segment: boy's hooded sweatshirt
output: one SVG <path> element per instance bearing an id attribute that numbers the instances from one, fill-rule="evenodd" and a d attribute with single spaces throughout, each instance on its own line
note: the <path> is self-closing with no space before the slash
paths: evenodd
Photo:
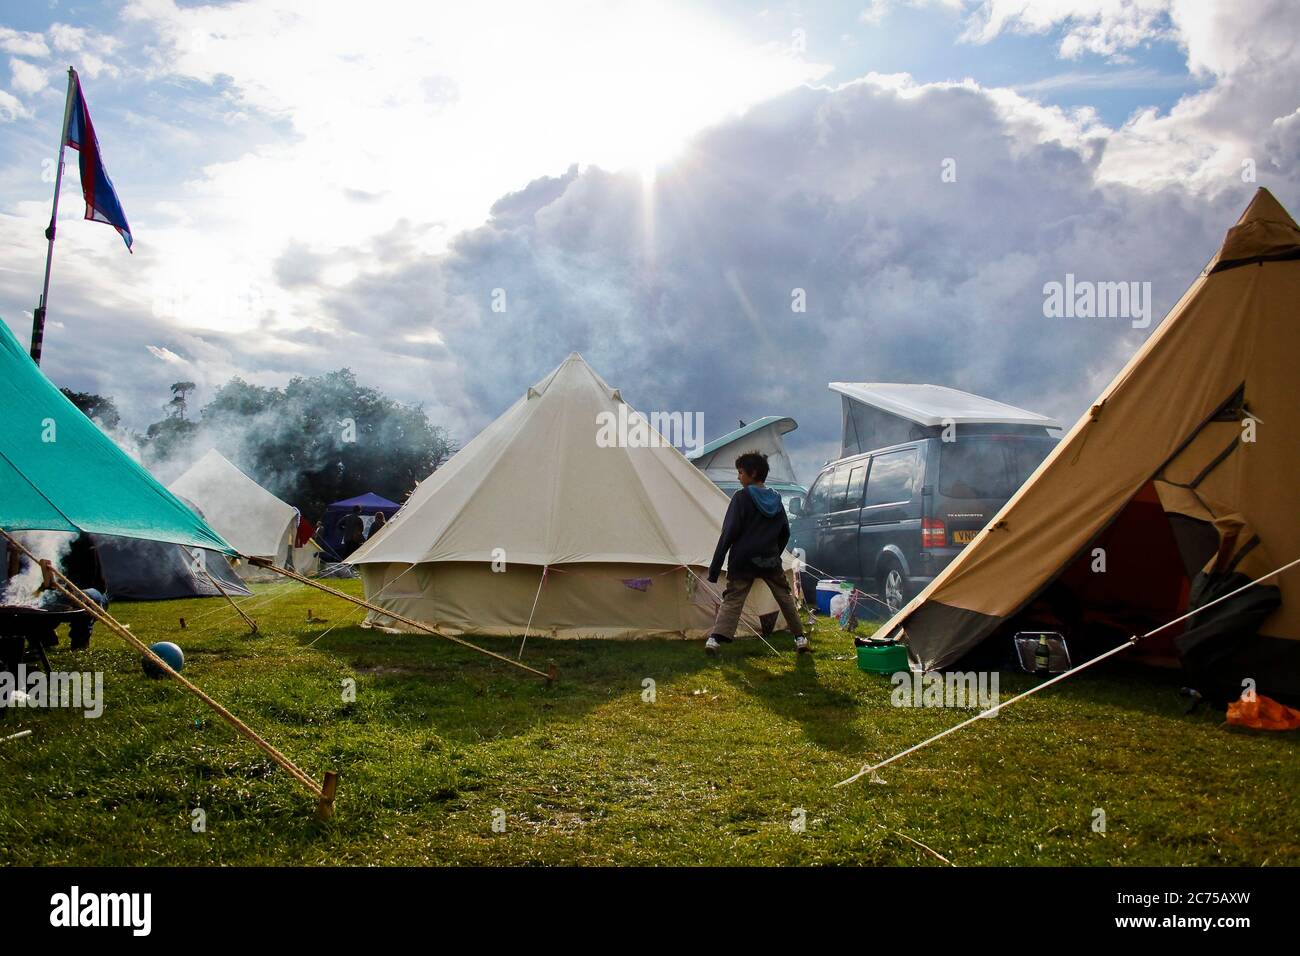
<path id="1" fill-rule="evenodd" d="M 733 494 L 709 571 L 709 582 L 717 582 L 729 550 L 728 572 L 731 577 L 756 577 L 781 567 L 781 555 L 790 537 L 789 523 L 778 492 L 751 484 Z"/>

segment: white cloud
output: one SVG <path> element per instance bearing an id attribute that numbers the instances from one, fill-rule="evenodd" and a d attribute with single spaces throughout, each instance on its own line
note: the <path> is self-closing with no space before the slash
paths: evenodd
<path id="1" fill-rule="evenodd" d="M 869 0 L 867 7 L 859 15 L 858 20 L 865 25 L 875 27 L 881 24 L 891 4 L 889 0 Z"/>
<path id="2" fill-rule="evenodd" d="M 11 86 L 18 94 L 29 95 L 37 93 L 44 89 L 49 83 L 49 78 L 46 70 L 18 58 L 10 58 Z"/>
<path id="3" fill-rule="evenodd" d="M 0 51 L 16 55 L 37 58 L 47 56 L 49 51 L 42 34 L 18 31 L 8 27 L 0 26 Z"/>
<path id="4" fill-rule="evenodd" d="M 158 359 L 166 363 L 177 366 L 184 366 L 189 364 L 187 360 L 166 348 L 151 345 L 147 347 L 148 352 Z"/>
<path id="5" fill-rule="evenodd" d="M 1064 90 L 1080 91 L 1117 89 L 1122 90 L 1182 89 L 1191 85 L 1190 79 L 1148 68 L 1133 68 L 1101 71 L 1070 71 L 1015 85 L 1014 90 L 1026 94 L 1034 94 Z"/>
<path id="6" fill-rule="evenodd" d="M 1058 51 L 1063 58 L 1074 59 L 1086 53 L 1119 59 L 1136 46 L 1176 38 L 1167 21 L 1172 0 L 1047 0 L 982 0 L 969 15 L 966 38 L 975 42 L 988 42 L 1003 32 L 1042 34 L 1058 28 L 1063 32 Z"/>
<path id="7" fill-rule="evenodd" d="M 1182 98 L 1167 115 L 1145 110 L 1132 118 L 1114 135 L 1099 173 L 1105 179 L 1135 183 L 1179 183 L 1202 192 L 1234 187 L 1240 183 L 1241 162 L 1248 157 L 1263 161 L 1273 124 L 1295 111 L 1300 94 L 1300 16 L 1293 4 L 1271 0 L 1246 5 L 1173 2 L 1170 13 L 1180 38 L 1187 48 L 1189 69 L 1214 78 L 1211 87 Z M 1296 178 L 1298 156 L 1293 152 L 1288 156 L 1269 156 L 1288 177 Z"/>
<path id="8" fill-rule="evenodd" d="M 75 52 L 83 50 L 86 46 L 89 35 L 89 31 L 83 28 L 61 23 L 55 23 L 49 29 L 50 39 L 54 49 L 60 52 Z"/>
<path id="9" fill-rule="evenodd" d="M 1069 60 L 1093 53 L 1119 62 L 1157 42 L 1172 42 L 1185 51 L 1189 73 L 1212 84 L 1207 89 L 1185 95 L 1169 113 L 1141 110 L 1109 136 L 1098 176 L 1104 180 L 1146 186 L 1177 183 L 1204 193 L 1238 186 L 1242 160 L 1259 157 L 1273 123 L 1295 110 L 1300 83 L 1300 11 L 1288 0 L 1260 0 L 1247 4 L 1199 0 L 1009 0 L 967 0 L 965 39 L 985 44 L 1003 33 L 1045 34 L 1060 33 L 1059 54 Z M 1023 93 L 1042 92 L 1032 85 L 1019 87 Z M 1286 159 L 1269 155 L 1269 163 Z"/>
<path id="10" fill-rule="evenodd" d="M 116 77 L 122 75 L 122 70 L 113 59 L 120 47 L 119 41 L 113 36 L 62 23 L 54 23 L 49 30 L 50 42 L 56 51 L 75 56 L 75 65 L 80 74 L 93 79 L 101 76 Z"/>
<path id="11" fill-rule="evenodd" d="M 26 117 L 30 115 L 20 100 L 5 90 L 0 90 L 0 122 L 12 122 L 16 119 Z"/>
<path id="12" fill-rule="evenodd" d="M 355 248 L 402 220 L 420 224 L 415 234 L 426 253 L 440 250 L 459 231 L 482 221 L 494 199 L 543 172 L 578 162 L 647 169 L 672 156 L 694 130 L 826 72 L 783 48 L 742 43 L 706 15 L 644 2 L 441 5 L 376 0 L 360 17 L 351 1 L 302 5 L 278 0 L 181 7 L 168 0 L 133 0 L 122 12 L 131 29 L 147 29 L 153 42 L 140 45 L 153 78 L 220 85 L 236 114 L 277 119 L 292 132 L 205 167 L 183 187 L 188 222 L 136 212 L 139 248 L 154 247 L 147 284 L 221 290 L 274 287 L 273 264 L 287 245 L 298 243 L 327 258 Z M 263 318 L 255 311 L 223 307 L 223 296 L 196 294 L 177 321 L 191 328 L 255 329 Z M 302 286 L 281 298 L 280 324 L 309 325 L 317 320 L 320 290 Z M 326 275 L 336 283 L 377 264 L 358 258 Z M 84 38 L 67 29 L 50 32 L 59 45 L 84 45 Z"/>

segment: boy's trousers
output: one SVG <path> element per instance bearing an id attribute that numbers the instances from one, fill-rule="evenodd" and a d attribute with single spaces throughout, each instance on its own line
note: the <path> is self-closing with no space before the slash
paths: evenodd
<path id="1" fill-rule="evenodd" d="M 746 600 L 756 577 L 733 577 L 728 575 L 719 610 L 711 633 L 734 638 Z M 803 629 L 789 584 L 783 571 L 778 568 L 758 575 L 767 585 L 785 618 L 792 636 L 803 635 Z"/>

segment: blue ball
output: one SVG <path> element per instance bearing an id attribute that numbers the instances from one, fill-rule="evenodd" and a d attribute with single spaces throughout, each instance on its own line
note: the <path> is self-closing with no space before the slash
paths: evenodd
<path id="1" fill-rule="evenodd" d="M 165 641 L 151 644 L 150 649 L 176 672 L 181 672 L 184 662 L 184 655 L 182 650 L 177 644 Z M 149 676 L 155 678 L 165 676 L 165 672 L 147 657 L 142 659 L 142 665 L 145 673 Z"/>

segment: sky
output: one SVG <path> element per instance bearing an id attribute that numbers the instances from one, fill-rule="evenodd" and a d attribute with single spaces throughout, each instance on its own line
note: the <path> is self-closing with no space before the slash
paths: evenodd
<path id="1" fill-rule="evenodd" d="M 227 2 L 0 2 L 0 315 L 25 342 L 41 284 L 67 66 L 78 69 L 108 171 L 133 226 L 133 254 L 109 226 L 84 221 L 74 153 L 65 172 L 43 365 L 56 383 L 113 397 L 133 429 L 161 418 L 171 382 L 195 381 L 199 406 L 234 374 L 265 386 L 345 366 L 398 400 L 418 403 L 462 445 L 574 350 L 641 411 L 703 413 L 708 438 L 765 414 L 794 416 L 801 427 L 787 439 L 804 482 L 839 449 L 839 402 L 828 381 L 925 382 L 962 388 L 1073 422 L 1194 280 L 1259 185 L 1300 212 L 1300 6 L 1281 0 L 863 0 L 857 3 L 584 3 Z M 1150 289 L 1151 320 L 1046 316 L 1044 288 L 1067 277 Z"/>

